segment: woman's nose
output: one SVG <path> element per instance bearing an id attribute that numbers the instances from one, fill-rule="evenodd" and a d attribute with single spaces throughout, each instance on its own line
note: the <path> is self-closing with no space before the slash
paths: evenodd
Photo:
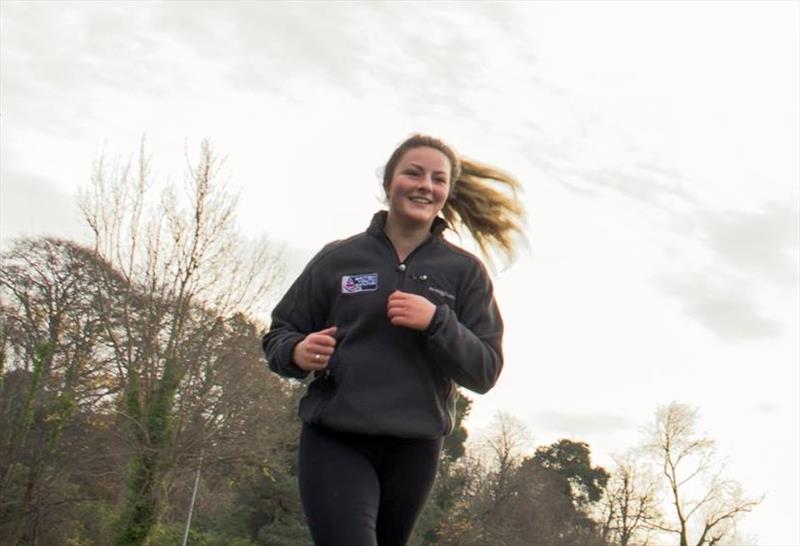
<path id="1" fill-rule="evenodd" d="M 420 177 L 420 181 L 419 185 L 420 189 L 423 189 L 427 191 L 432 191 L 433 183 L 432 179 L 430 174 L 424 174 Z"/>

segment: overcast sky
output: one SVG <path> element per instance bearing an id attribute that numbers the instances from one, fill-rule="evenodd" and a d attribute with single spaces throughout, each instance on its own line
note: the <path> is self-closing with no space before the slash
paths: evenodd
<path id="1" fill-rule="evenodd" d="M 87 238 L 74 199 L 101 153 L 111 159 L 133 155 L 143 134 L 159 181 L 181 181 L 185 150 L 194 157 L 204 137 L 224 156 L 230 185 L 240 193 L 239 226 L 247 237 L 265 236 L 287 248 L 290 281 L 323 243 L 363 230 L 381 204 L 379 170 L 395 146 L 412 132 L 428 132 L 449 141 L 459 152 L 514 173 L 524 185 L 528 244 L 514 263 L 498 271 L 494 280 L 506 324 L 506 367 L 496 389 L 476 399 L 469 427 L 477 436 L 500 410 L 516 416 L 527 425 L 535 447 L 566 437 L 588 442 L 599 463 L 639 442 L 658 405 L 678 401 L 700 407 L 700 428 L 717 440 L 731 477 L 765 501 L 743 522 L 743 532 L 763 545 L 800 545 L 800 374 L 800 297 L 798 271 L 800 247 L 800 2 L 373 3 L 2 2 L 0 9 L 0 234 L 4 243 L 24 234 Z"/>

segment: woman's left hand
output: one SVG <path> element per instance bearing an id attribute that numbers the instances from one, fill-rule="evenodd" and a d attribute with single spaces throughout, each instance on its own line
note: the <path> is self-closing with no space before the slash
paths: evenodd
<path id="1" fill-rule="evenodd" d="M 387 308 L 390 321 L 393 325 L 406 327 L 415 330 L 423 331 L 428 328 L 432 320 L 436 310 L 436 306 L 427 299 L 421 296 L 400 291 L 395 291 L 389 296 Z"/>

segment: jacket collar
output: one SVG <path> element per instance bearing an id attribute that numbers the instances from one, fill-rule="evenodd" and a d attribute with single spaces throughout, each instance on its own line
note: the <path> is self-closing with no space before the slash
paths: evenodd
<path id="1" fill-rule="evenodd" d="M 383 232 L 388 215 L 388 211 L 382 210 L 374 214 L 370 224 L 367 230 L 368 233 L 374 236 L 380 236 Z M 441 217 L 437 216 L 434 220 L 430 231 L 432 237 L 438 237 L 449 227 L 447 222 Z"/>

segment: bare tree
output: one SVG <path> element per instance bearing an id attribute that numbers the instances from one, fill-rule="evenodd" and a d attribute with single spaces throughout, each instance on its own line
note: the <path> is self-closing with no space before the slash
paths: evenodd
<path id="1" fill-rule="evenodd" d="M 213 349 L 223 342 L 226 320 L 238 313 L 250 313 L 264 298 L 281 273 L 279 257 L 266 243 L 247 246 L 235 231 L 234 216 L 236 201 L 219 181 L 222 163 L 214 154 L 208 142 L 202 142 L 198 164 L 189 167 L 181 194 L 170 187 L 162 192 L 160 201 L 152 201 L 153 180 L 143 142 L 135 169 L 130 163 L 107 166 L 102 159 L 95 166 L 91 187 L 82 194 L 81 205 L 86 220 L 93 232 L 96 256 L 110 264 L 109 272 L 97 280 L 108 297 L 98 300 L 98 313 L 124 385 L 126 417 L 130 425 L 133 451 L 126 507 L 118 524 L 117 545 L 143 544 L 160 517 L 168 485 L 166 477 L 177 462 L 176 438 L 186 424 L 188 393 L 200 393 L 207 398 L 214 393 L 201 390 Z M 199 440 L 195 457 L 199 458 L 203 439 Z"/>
<path id="2" fill-rule="evenodd" d="M 742 515 L 751 511 L 761 501 L 745 497 L 738 482 L 723 478 L 724 465 L 715 458 L 715 441 L 696 432 L 697 411 L 689 406 L 673 402 L 669 406 L 658 408 L 648 448 L 656 456 L 666 483 L 674 517 L 674 521 L 654 525 L 655 529 L 677 535 L 681 546 L 716 546 L 735 532 L 735 523 Z"/>
<path id="3" fill-rule="evenodd" d="M 461 483 L 460 494 L 451 507 L 449 516 L 443 519 L 437 533 L 437 544 L 444 546 L 477 546 L 490 543 L 499 546 L 510 546 L 512 537 L 504 536 L 508 532 L 500 526 L 504 516 L 504 507 L 513 502 L 513 476 L 522 459 L 523 451 L 528 440 L 528 434 L 523 424 L 511 415 L 499 412 L 492 421 L 490 435 L 471 443 L 466 452 L 453 466 L 454 479 Z"/>
<path id="4" fill-rule="evenodd" d="M 519 465 L 522 459 L 522 452 L 530 438 L 526 428 L 519 420 L 507 413 L 499 412 L 494 419 L 493 428 L 496 432 L 485 440 L 490 451 L 493 456 L 490 463 L 493 470 L 490 489 L 494 506 L 501 504 L 511 495 L 509 483 L 513 473 Z"/>
<path id="5" fill-rule="evenodd" d="M 659 505 L 657 477 L 652 474 L 644 461 L 632 450 L 622 456 L 614 458 L 615 465 L 605 489 L 603 501 L 601 506 L 603 526 L 602 534 L 605 542 L 615 546 L 644 546 L 648 544 L 653 525 L 659 523 L 661 517 Z"/>

